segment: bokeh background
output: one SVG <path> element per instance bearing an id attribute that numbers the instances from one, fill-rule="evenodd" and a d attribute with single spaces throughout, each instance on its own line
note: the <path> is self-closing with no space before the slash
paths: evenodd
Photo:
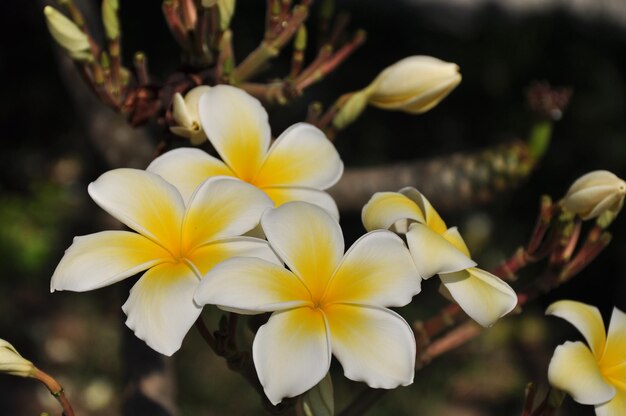
<path id="1" fill-rule="evenodd" d="M 340 134 L 335 142 L 347 166 L 368 166 L 483 149 L 526 134 L 531 120 L 523 93 L 534 80 L 573 87 L 574 95 L 569 109 L 555 127 L 552 145 L 536 170 L 518 187 L 500 195 L 489 205 L 464 207 L 444 215 L 449 224 L 457 224 L 474 244 L 473 250 L 484 269 L 494 265 L 527 241 L 542 193 L 559 199 L 573 180 L 589 170 L 606 169 L 626 178 L 626 2 L 618 0 L 490 0 L 415 0 L 361 1 L 338 1 L 337 8 L 352 14 L 351 29 L 364 28 L 368 34 L 367 43 L 323 83 L 310 89 L 293 106 L 269 108 L 274 134 L 305 117 L 307 104 L 318 99 L 328 106 L 341 93 L 362 88 L 383 68 L 407 55 L 426 54 L 459 64 L 464 81 L 440 106 L 420 117 L 368 108 L 363 118 Z M 0 78 L 3 82 L 0 121 L 0 336 L 10 341 L 22 354 L 59 379 L 81 415 L 122 414 L 133 372 L 143 364 L 141 355 L 127 365 L 128 334 L 121 308 L 130 286 L 121 284 L 87 293 L 49 293 L 49 278 L 72 237 L 116 226 L 88 197 L 85 186 L 108 168 L 105 148 L 95 146 L 89 136 L 94 127 L 75 98 L 76 91 L 85 91 L 46 32 L 42 2 L 13 2 L 0 13 Z M 600 257 L 571 282 L 527 306 L 521 315 L 508 317 L 463 348 L 435 361 L 416 374 L 415 384 L 386 394 L 369 415 L 405 414 L 478 416 L 519 414 L 526 383 L 532 381 L 545 390 L 547 364 L 555 345 L 580 336 L 565 322 L 543 316 L 544 308 L 554 300 L 568 298 L 598 305 L 607 321 L 614 306 L 626 310 L 626 220 L 619 217 L 611 227 L 615 239 Z M 205 347 L 200 337 L 192 329 L 179 352 L 167 362 L 165 373 L 176 386 L 176 406 L 180 415 L 260 414 L 263 407 L 254 392 Z M 137 50 L 146 51 L 153 74 L 163 77 L 177 69 L 180 54 L 161 16 L 160 3 L 120 1 L 125 61 Z M 0 415 L 29 415 L 59 412 L 51 396 L 34 381 L 0 375 Z M 264 1 L 239 1 L 233 26 L 236 56 L 243 57 L 256 46 L 263 33 Z M 425 319 L 443 304 L 430 281 L 408 312 Z M 364 386 L 344 380 L 339 365 L 332 366 L 339 409 Z M 363 233 L 358 212 L 344 212 L 342 218 L 347 245 Z M 593 407 L 577 405 L 567 398 L 562 415 L 593 415 Z M 157 144 L 164 130 L 154 123 L 145 128 Z M 521 279 L 541 272 L 539 267 L 522 272 Z M 288 65 L 288 52 L 275 65 L 280 69 Z M 218 312 L 206 311 L 213 326 Z"/>

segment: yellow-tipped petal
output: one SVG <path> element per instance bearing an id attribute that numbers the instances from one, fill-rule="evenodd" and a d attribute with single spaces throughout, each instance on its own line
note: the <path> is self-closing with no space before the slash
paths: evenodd
<path id="1" fill-rule="evenodd" d="M 62 290 L 79 291 L 79 292 L 91 290 L 106 286 L 117 282 L 163 262 L 171 260 L 171 255 L 164 249 L 142 235 L 124 231 L 106 231 L 74 238 L 73 243 L 68 249 L 55 270 L 51 279 L 51 291 Z"/>
<path id="2" fill-rule="evenodd" d="M 357 381 L 363 381 L 373 388 L 381 388 L 390 389 L 403 385 L 408 385 L 413 382 L 416 348 L 413 332 L 405 320 L 393 311 L 384 308 L 372 307 L 362 307 L 351 305 L 335 304 L 324 308 L 329 326 L 333 353 L 342 365 L 346 378 Z"/>
<path id="3" fill-rule="evenodd" d="M 614 369 L 621 372 L 621 383 L 626 390 L 626 314 L 614 307 L 609 326 L 604 352 L 600 359 L 600 364 L 603 369 Z"/>
<path id="4" fill-rule="evenodd" d="M 261 259 L 248 257 L 237 257 L 224 261 L 213 268 L 204 278 L 196 291 L 194 299 L 199 305 L 214 304 L 225 307 L 254 312 L 264 312 L 290 309 L 303 306 L 312 305 L 308 291 L 299 279 L 281 265 L 274 264 Z"/>
<path id="5" fill-rule="evenodd" d="M 187 148 L 180 148 L 165 153 L 152 161 L 146 170 L 162 177 L 177 188 L 187 204 L 197 187 L 210 177 L 215 176 L 235 176 L 233 172 L 221 161 L 199 149 Z"/>
<path id="6" fill-rule="evenodd" d="M 261 224 L 270 244 L 279 256 L 302 281 L 309 290 L 315 300 L 320 298 L 328 282 L 338 265 L 343 255 L 344 245 L 343 236 L 339 224 L 322 209 L 314 205 L 303 202 L 291 202 L 267 211 L 262 215 Z"/>
<path id="7" fill-rule="evenodd" d="M 303 307 L 275 313 L 270 317 L 269 321 L 258 330 L 253 345 L 253 358 L 259 379 L 269 400 L 275 405 L 281 402 L 284 398 L 296 396 L 308 390 L 317 384 L 327 373 L 330 367 L 331 355 L 330 343 L 326 325 L 321 312 L 307 307 Z"/>
<path id="8" fill-rule="evenodd" d="M 183 251 L 186 251 L 218 239 L 240 235 L 252 229 L 259 223 L 261 215 L 265 210 L 272 207 L 273 203 L 266 194 L 257 188 L 236 178 L 224 177 L 214 177 L 206 181 L 199 187 L 191 198 L 185 217 L 183 225 L 182 242 Z"/>
<path id="9" fill-rule="evenodd" d="M 238 88 L 225 85 L 214 86 L 200 98 L 198 109 L 202 126 L 209 140 L 229 167 L 243 180 L 250 181 L 254 178 L 265 159 L 270 140 L 270 130 L 266 112 L 259 101 Z"/>
<path id="10" fill-rule="evenodd" d="M 626 416 L 626 387 L 622 384 L 617 390 L 616 395 L 609 401 L 603 404 L 597 405 L 595 406 L 595 410 L 596 416 Z"/>
<path id="11" fill-rule="evenodd" d="M 361 216 L 364 227 L 369 231 L 377 229 L 388 229 L 398 221 L 406 219 L 421 222 L 425 222 L 424 216 L 418 205 L 413 201 L 403 194 L 395 192 L 376 192 L 364 206 L 362 212 Z"/>
<path id="12" fill-rule="evenodd" d="M 288 202 L 300 201 L 309 203 L 317 206 L 323 209 L 337 221 L 339 221 L 339 211 L 333 198 L 326 192 L 311 188 L 293 187 L 271 187 L 267 188 L 263 188 L 263 190 L 273 201 L 276 207 L 278 207 Z"/>
<path id="13" fill-rule="evenodd" d="M 126 325 L 134 331 L 135 335 L 156 351 L 164 355 L 170 356 L 180 348 L 184 337 L 201 313 L 201 308 L 193 302 L 193 295 L 199 283 L 199 278 L 185 263 L 166 263 L 154 267 L 144 274 L 132 288 L 128 299 L 122 308 L 127 317 Z"/>
<path id="14" fill-rule="evenodd" d="M 452 297 L 470 317 L 484 327 L 490 326 L 500 318 L 514 309 L 517 304 L 517 296 L 514 290 L 507 284 L 496 276 L 484 270 L 473 267 L 468 269 L 453 273 L 444 273 L 440 274 L 441 281 Z"/>
<path id="15" fill-rule="evenodd" d="M 172 252 L 178 247 L 180 240 L 180 231 L 185 209 L 182 197 L 175 187 L 156 174 L 134 169 L 116 169 L 102 174 L 98 179 L 90 184 L 88 188 L 89 194 L 96 203 L 110 214 L 129 227 L 156 242 Z"/>
<path id="16" fill-rule="evenodd" d="M 406 187 L 398 191 L 416 203 L 423 214 L 425 220 L 424 224 L 437 233 L 442 234 L 446 232 L 447 226 L 438 213 L 423 194 L 414 188 L 412 187 Z"/>
<path id="17" fill-rule="evenodd" d="M 346 253 L 334 275 L 324 297 L 325 302 L 353 303 L 380 306 L 403 306 L 409 303 L 414 295 L 419 293 L 421 280 L 409 252 L 400 238 L 388 230 L 377 230 L 360 237 Z"/>
<path id="18" fill-rule="evenodd" d="M 464 253 L 458 249 L 441 235 L 424 225 L 419 223 L 414 223 L 410 227 L 406 235 L 408 246 L 420 276 L 425 279 L 440 273 L 450 273 L 476 266 L 476 263 Z"/>
<path id="19" fill-rule="evenodd" d="M 299 123 L 292 126 L 279 136 L 270 149 L 265 161 L 252 183 L 262 188 L 273 186 L 290 186 L 307 187 L 322 190 L 329 188 L 339 180 L 343 172 L 343 164 L 336 149 L 321 130 L 314 126 L 304 123 Z"/>
<path id="20" fill-rule="evenodd" d="M 591 351 L 581 342 L 567 342 L 557 347 L 549 365 L 548 376 L 551 386 L 566 392 L 577 402 L 583 404 L 602 404 L 613 398 L 616 393 L 615 388 L 605 380 Z"/>
<path id="21" fill-rule="evenodd" d="M 580 302 L 568 300 L 561 300 L 550 305 L 546 310 L 546 314 L 557 316 L 567 321 L 578 329 L 587 341 L 591 348 L 595 356 L 599 359 L 604 352 L 606 339 L 605 328 L 600 312 L 597 308 Z"/>

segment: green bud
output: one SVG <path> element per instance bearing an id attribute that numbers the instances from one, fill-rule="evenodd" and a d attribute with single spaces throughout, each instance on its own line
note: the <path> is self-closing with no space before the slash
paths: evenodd
<path id="1" fill-rule="evenodd" d="M 302 51 L 306 49 L 307 39 L 307 31 L 305 26 L 301 25 L 297 31 L 294 43 L 294 48 L 299 51 Z"/>
<path id="2" fill-rule="evenodd" d="M 235 8 L 236 0 L 217 0 L 217 5 L 219 13 L 220 29 L 223 31 L 227 29 L 234 14 Z"/>
<path id="3" fill-rule="evenodd" d="M 46 22 L 50 33 L 57 43 L 66 50 L 72 59 L 79 61 L 85 61 L 90 62 L 94 60 L 87 35 L 73 22 L 64 15 L 54 8 L 47 5 L 44 9 L 44 13 L 46 17 Z"/>
<path id="4" fill-rule="evenodd" d="M 306 416 L 334 416 L 334 398 L 332 381 L 329 372 L 316 386 L 315 386 L 304 394 L 299 401 L 299 406 L 300 408 L 298 414 L 302 414 Z"/>
<path id="5" fill-rule="evenodd" d="M 102 19 L 106 35 L 109 40 L 113 40 L 119 38 L 120 34 L 120 27 L 118 15 L 119 4 L 119 0 L 103 0 L 102 5 Z"/>
<path id="6" fill-rule="evenodd" d="M 356 120 L 361 114 L 367 105 L 369 97 L 369 91 L 365 89 L 352 94 L 348 99 L 341 107 L 333 119 L 333 125 L 338 129 L 343 129 Z"/>

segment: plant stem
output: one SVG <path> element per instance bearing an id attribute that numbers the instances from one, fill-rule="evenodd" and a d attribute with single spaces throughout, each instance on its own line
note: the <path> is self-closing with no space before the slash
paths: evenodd
<path id="1" fill-rule="evenodd" d="M 66 396 L 62 387 L 53 377 L 42 371 L 36 368 L 33 377 L 42 382 L 63 408 L 63 416 L 74 416 L 74 412 L 70 403 Z"/>

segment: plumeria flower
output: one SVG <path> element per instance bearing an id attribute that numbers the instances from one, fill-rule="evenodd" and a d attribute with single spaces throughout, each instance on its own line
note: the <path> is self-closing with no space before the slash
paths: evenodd
<path id="1" fill-rule="evenodd" d="M 253 258 L 232 258 L 218 265 L 207 274 L 194 295 L 198 304 L 213 304 L 244 313 L 273 312 L 268 322 L 259 329 L 253 342 L 253 358 L 259 378 L 270 401 L 276 405 L 284 398 L 296 396 L 315 386 L 328 372 L 333 353 L 342 365 L 346 376 L 353 380 L 366 382 L 371 387 L 388 389 L 410 384 L 413 380 L 416 346 L 412 330 L 403 317 L 385 307 L 407 305 L 420 290 L 420 279 L 408 251 L 399 237 L 386 230 L 373 231 L 363 236 L 344 254 L 344 243 L 340 225 L 319 207 L 303 202 L 291 202 L 263 213 L 261 223 L 270 245 L 290 269 L 285 269 L 282 264 Z"/>
<path id="2" fill-rule="evenodd" d="M 213 178 L 202 183 L 186 203 L 176 188 L 155 174 L 136 169 L 116 169 L 103 174 L 88 187 L 89 194 L 98 205 L 134 231 L 107 231 L 76 237 L 57 267 L 51 279 L 51 290 L 87 291 L 109 285 L 141 272 L 147 270 L 132 288 L 123 309 L 127 316 L 126 324 L 153 349 L 168 356 L 179 349 L 185 335 L 199 315 L 201 308 L 193 302 L 193 294 L 202 276 L 218 262 L 235 255 L 254 256 L 272 260 L 276 257 L 265 241 L 249 237 L 237 237 L 256 226 L 263 211 L 273 205 L 268 197 L 253 186 L 233 178 Z"/>
<path id="3" fill-rule="evenodd" d="M 323 208 L 338 219 L 337 203 L 324 190 L 335 184 L 343 173 L 343 164 L 335 148 L 321 130 L 309 124 L 299 123 L 290 127 L 270 146 L 270 129 L 267 113 L 258 100 L 241 90 L 231 86 L 219 85 L 209 89 L 199 100 L 197 112 L 204 132 L 223 160 L 218 159 L 198 149 L 186 148 L 173 150 L 155 159 L 146 169 L 161 176 L 178 188 L 187 201 L 194 189 L 208 177 L 218 175 L 234 176 L 263 190 L 277 206 L 293 200 L 310 202 Z"/>
<path id="4" fill-rule="evenodd" d="M 393 229 L 402 233 L 406 232 L 407 243 L 421 277 L 427 279 L 438 273 L 445 290 L 470 317 L 483 326 L 490 326 L 498 319 L 511 311 L 517 305 L 517 297 L 515 291 L 498 277 L 484 270 L 477 268 L 464 241 L 456 227 L 449 228 L 427 199 L 416 188 L 408 187 L 396 192 L 380 192 L 373 195 L 362 211 L 362 221 L 367 230 L 382 229 Z"/>
<path id="5" fill-rule="evenodd" d="M 595 405 L 596 416 L 626 416 L 626 314 L 614 307 L 607 335 L 600 312 L 596 307 L 570 300 L 563 300 L 554 303 L 548 307 L 545 314 L 557 316 L 566 320 L 576 327 L 586 339 L 588 346 L 579 341 L 573 342 L 568 341 L 556 348 L 548 369 L 548 378 L 552 386 L 569 394 L 577 403 Z"/>
<path id="6" fill-rule="evenodd" d="M 597 170 L 586 174 L 577 179 L 570 187 L 562 202 L 564 207 L 568 210 L 577 214 L 584 220 L 593 219 L 607 212 L 615 216 L 621 210 L 626 194 L 626 182 L 607 170 Z"/>
<path id="7" fill-rule="evenodd" d="M 184 97 L 179 93 L 174 94 L 172 101 L 172 117 L 177 124 L 174 126 L 170 127 L 171 132 L 179 136 L 190 139 L 191 144 L 198 145 L 202 143 L 207 139 L 199 120 L 198 111 L 198 102 L 201 96 L 211 88 L 207 86 L 199 86 L 188 91 Z"/>

